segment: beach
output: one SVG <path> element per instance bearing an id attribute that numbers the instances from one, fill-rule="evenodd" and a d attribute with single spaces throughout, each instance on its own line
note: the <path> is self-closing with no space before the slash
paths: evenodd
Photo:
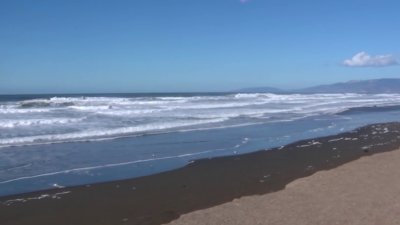
<path id="1" fill-rule="evenodd" d="M 250 224 L 289 224 L 293 222 L 305 224 L 335 224 L 330 221 L 340 224 L 358 224 L 353 221 L 364 221 L 375 222 L 379 220 L 389 225 L 396 215 L 389 213 L 396 211 L 395 181 L 396 171 L 396 156 L 399 151 L 386 152 L 399 149 L 400 143 L 400 123 L 386 123 L 366 126 L 352 131 L 331 136 L 305 140 L 272 149 L 267 149 L 247 154 L 198 160 L 182 168 L 140 178 L 42 191 L 0 198 L 0 223 L 5 225 L 86 224 L 106 225 L 119 224 L 164 224 L 183 217 L 172 223 L 183 224 L 247 224 L 239 222 L 246 220 Z M 268 205 L 271 214 L 267 214 L 264 209 L 264 204 Z M 237 206 L 243 201 L 243 209 Z M 358 207 L 357 204 L 367 208 Z"/>
<path id="2" fill-rule="evenodd" d="M 260 1 L 256 0 L 204 1 L 67 1 L 5 1 L 0 1 L 0 225 L 201 225 L 230 225 L 399 224 L 396 214 L 400 209 L 400 56 L 398 29 L 400 1 L 312 1 Z"/>
<path id="3" fill-rule="evenodd" d="M 286 186 L 284 190 L 264 195 L 239 198 L 225 204 L 183 215 L 178 220 L 168 223 L 172 225 L 223 224 L 253 225 L 258 224 L 342 224 L 362 225 L 387 224 L 399 224 L 398 213 L 400 209 L 400 198 L 399 194 L 400 186 L 400 172 L 399 168 L 400 158 L 400 152 L 398 148 L 396 151 L 384 153 L 362 158 L 328 171 L 320 171 L 311 176 L 293 181 Z"/>

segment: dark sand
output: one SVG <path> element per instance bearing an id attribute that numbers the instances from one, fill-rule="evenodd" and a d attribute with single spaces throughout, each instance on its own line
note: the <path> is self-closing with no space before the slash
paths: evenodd
<path id="1" fill-rule="evenodd" d="M 264 194 L 284 189 L 287 184 L 299 178 L 309 176 L 318 171 L 332 169 L 366 155 L 398 149 L 400 145 L 400 123 L 389 123 L 363 127 L 354 131 L 333 136 L 301 141 L 281 148 L 241 155 L 211 159 L 200 160 L 181 169 L 141 178 L 84 186 L 52 190 L 21 195 L 4 197 L 0 199 L 0 225 L 28 225 L 32 224 L 39 225 L 81 225 L 148 224 L 162 224 L 178 218 L 182 214 L 232 201 L 234 199 L 244 196 Z"/>

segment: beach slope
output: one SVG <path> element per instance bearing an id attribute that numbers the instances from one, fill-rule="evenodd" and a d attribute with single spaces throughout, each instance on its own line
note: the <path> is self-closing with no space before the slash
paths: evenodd
<path id="1" fill-rule="evenodd" d="M 269 225 L 294 224 L 298 225 L 313 224 L 350 224 L 355 225 L 400 224 L 399 216 L 400 206 L 400 151 L 396 150 L 359 159 L 329 171 L 320 171 L 311 176 L 296 180 L 288 184 L 284 190 L 264 195 L 245 197 L 221 205 L 187 214 L 169 224 L 174 225 L 234 224 L 247 225 L 265 224 Z"/>

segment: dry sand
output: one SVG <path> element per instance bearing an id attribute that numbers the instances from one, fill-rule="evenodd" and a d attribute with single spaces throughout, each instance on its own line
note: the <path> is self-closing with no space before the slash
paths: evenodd
<path id="1" fill-rule="evenodd" d="M 382 153 L 362 158 L 328 171 L 320 171 L 311 176 L 297 180 L 288 184 L 284 190 L 259 196 L 244 197 L 221 205 L 183 215 L 177 220 L 170 223 L 176 225 L 220 225 L 227 224 L 250 225 L 265 224 L 288 225 L 292 224 L 301 225 L 305 224 L 316 225 L 320 224 L 329 225 L 337 224 L 370 225 L 400 224 L 400 149 L 395 151 Z"/>

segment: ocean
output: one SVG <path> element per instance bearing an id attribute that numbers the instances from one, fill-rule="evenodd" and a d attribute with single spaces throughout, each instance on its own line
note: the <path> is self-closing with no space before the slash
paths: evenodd
<path id="1" fill-rule="evenodd" d="M 400 94 L 282 94 L 260 93 L 174 93 L 162 94 L 85 94 L 63 95 L 0 95 L 0 196 L 36 191 L 45 189 L 87 184 L 144 176 L 182 167 L 198 159 L 248 153 L 288 144 L 295 141 L 346 132 L 367 124 L 384 122 L 399 121 L 400 115 Z"/>

